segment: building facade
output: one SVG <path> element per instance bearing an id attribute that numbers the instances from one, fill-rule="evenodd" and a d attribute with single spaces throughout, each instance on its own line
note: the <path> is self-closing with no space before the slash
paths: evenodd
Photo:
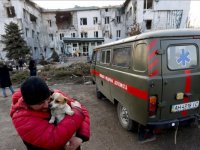
<path id="1" fill-rule="evenodd" d="M 191 3 L 191 1 L 187 0 L 184 1 L 180 0 L 173 0 L 175 1 L 167 0 L 127 0 L 124 4 L 125 14 L 126 18 L 125 21 L 126 31 L 125 31 L 127 36 L 135 35 L 144 32 L 146 32 L 154 30 L 173 29 L 186 28 L 188 27 L 189 18 L 189 14 Z"/>
<path id="2" fill-rule="evenodd" d="M 48 10 L 40 8 L 36 4 L 29 0 L 2 0 L 0 3 L 0 35 L 5 34 L 4 27 L 5 23 L 8 23 L 12 21 L 18 24 L 23 31 L 23 36 L 31 50 L 32 57 L 35 59 L 40 59 L 43 57 L 46 59 L 50 58 L 53 52 L 56 51 L 59 55 L 76 56 L 82 55 L 85 56 L 91 56 L 94 47 L 103 43 L 107 43 L 124 38 L 153 30 L 171 29 L 186 28 L 188 24 L 188 18 L 191 1 L 185 1 L 177 0 L 173 1 L 169 0 L 126 0 L 122 6 L 111 6 L 99 8 L 100 7 L 77 7 L 69 9 L 57 10 Z M 1 51 L 5 46 L 0 42 L 0 58 L 5 58 L 5 53 Z"/>
<path id="3" fill-rule="evenodd" d="M 0 35 L 6 34 L 4 29 L 5 23 L 8 24 L 12 21 L 13 22 L 18 24 L 23 33 L 23 37 L 27 43 L 28 46 L 30 47 L 33 58 L 41 58 L 40 52 L 42 48 L 42 42 L 40 36 L 42 28 L 42 21 L 41 8 L 40 8 L 29 0 L 2 0 L 0 3 Z M 5 52 L 1 52 L 4 47 L 4 46 L 1 42 L 0 45 L 0 56 L 5 59 Z"/>

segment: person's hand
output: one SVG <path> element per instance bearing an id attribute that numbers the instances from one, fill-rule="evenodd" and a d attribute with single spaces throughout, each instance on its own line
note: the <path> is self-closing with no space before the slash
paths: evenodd
<path id="1" fill-rule="evenodd" d="M 74 108 L 72 107 L 77 107 L 81 108 L 81 104 L 77 101 L 73 101 L 75 102 L 71 102 L 71 107 Z"/>
<path id="2" fill-rule="evenodd" d="M 69 141 L 69 145 L 67 145 L 63 148 L 66 150 L 75 150 L 81 145 L 82 141 L 82 139 L 78 137 L 74 137 L 74 135 Z"/>

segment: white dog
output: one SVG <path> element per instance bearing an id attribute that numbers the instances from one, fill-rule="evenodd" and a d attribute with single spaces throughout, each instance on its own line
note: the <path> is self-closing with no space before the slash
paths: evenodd
<path id="1" fill-rule="evenodd" d="M 57 93 L 55 91 L 51 97 L 52 101 L 50 102 L 49 107 L 51 110 L 51 118 L 49 122 L 50 123 L 56 123 L 56 124 L 60 122 L 64 117 L 67 114 L 71 116 L 74 114 L 74 111 L 72 111 L 71 107 L 67 104 L 68 100 L 67 98 L 62 95 L 63 94 Z"/>

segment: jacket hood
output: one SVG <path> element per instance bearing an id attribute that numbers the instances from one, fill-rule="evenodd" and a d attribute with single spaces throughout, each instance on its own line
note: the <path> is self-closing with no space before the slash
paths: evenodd
<path id="1" fill-rule="evenodd" d="M 25 104 L 21 95 L 21 92 L 20 91 L 16 91 L 13 95 L 12 97 L 12 101 L 10 111 L 10 116 L 12 117 L 15 112 L 20 110 L 21 109 L 28 109 L 27 105 Z"/>

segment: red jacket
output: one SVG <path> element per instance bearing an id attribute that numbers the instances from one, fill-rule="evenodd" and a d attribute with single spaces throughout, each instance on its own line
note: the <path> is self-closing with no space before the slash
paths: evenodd
<path id="1" fill-rule="evenodd" d="M 46 112 L 39 112 L 29 109 L 22 99 L 21 92 L 17 90 L 12 97 L 12 101 L 10 113 L 13 123 L 18 133 L 22 139 L 26 142 L 38 147 L 46 149 L 62 149 L 67 142 L 73 135 L 76 131 L 78 137 L 80 137 L 85 141 L 89 140 L 90 134 L 90 121 L 88 112 L 84 106 L 83 105 L 81 109 L 76 108 L 72 108 L 75 113 L 75 114 L 71 116 L 67 115 L 65 117 L 59 124 L 55 125 L 48 122 L 50 118 L 50 114 Z M 74 101 L 70 97 L 64 94 L 66 97 L 70 98 L 71 101 Z M 61 92 L 56 90 L 56 92 Z"/>

